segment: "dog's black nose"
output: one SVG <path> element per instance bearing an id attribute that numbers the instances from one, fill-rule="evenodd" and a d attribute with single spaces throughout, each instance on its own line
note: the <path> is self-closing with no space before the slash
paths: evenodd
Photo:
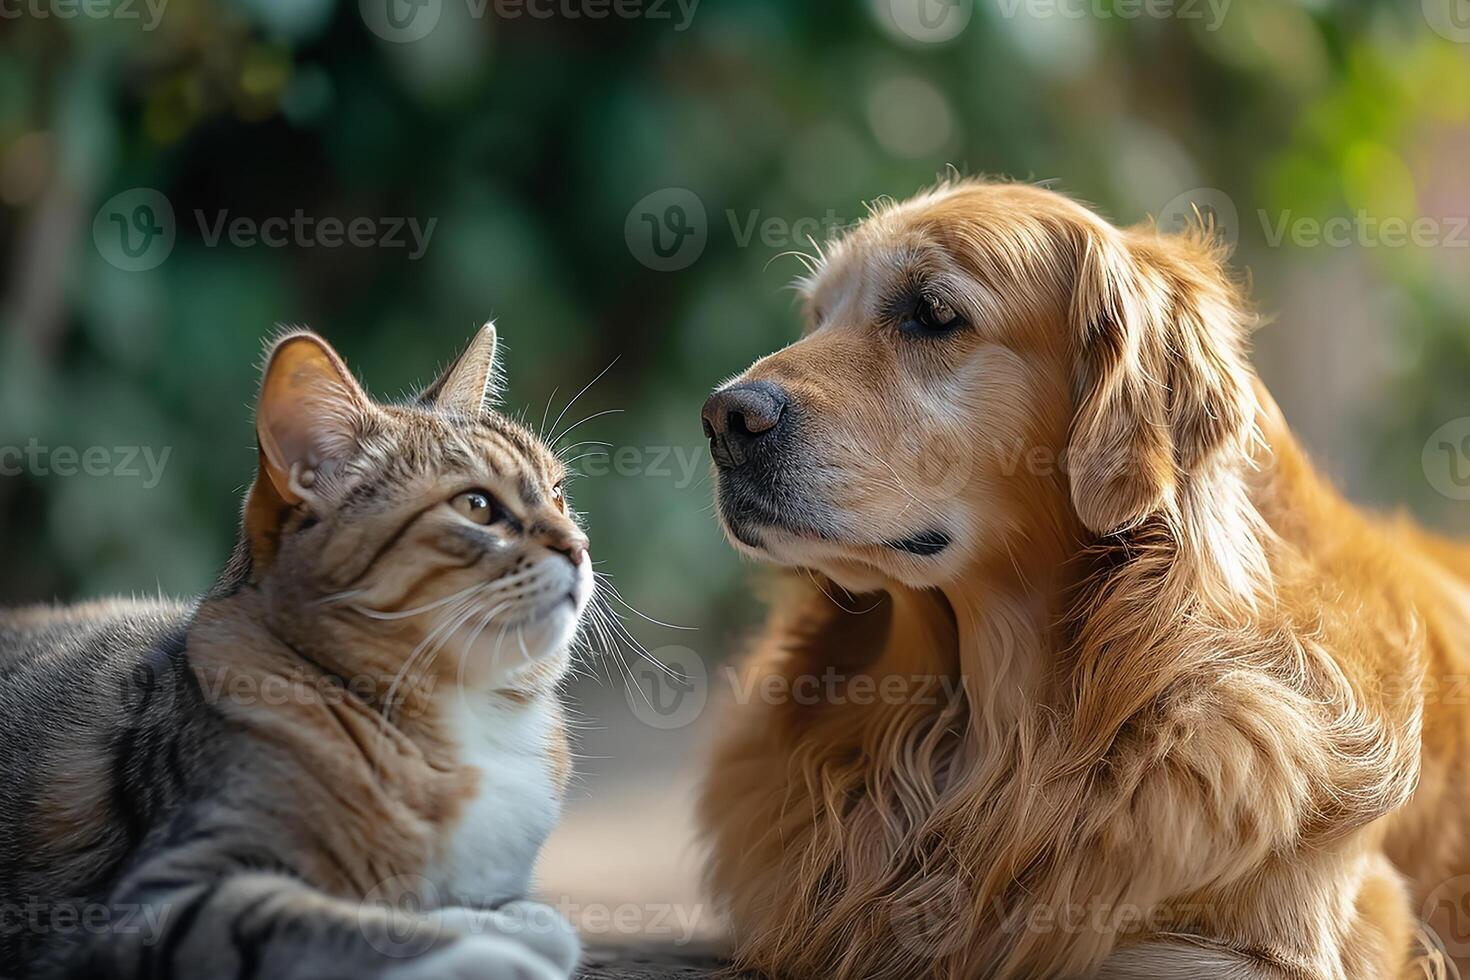
<path id="1" fill-rule="evenodd" d="M 739 467 L 746 462 L 754 445 L 759 441 L 773 439 L 789 402 L 788 394 L 777 384 L 767 381 L 755 381 L 735 385 L 716 392 L 705 403 L 702 414 L 704 432 L 711 442 L 711 452 L 717 466 L 723 469 Z"/>

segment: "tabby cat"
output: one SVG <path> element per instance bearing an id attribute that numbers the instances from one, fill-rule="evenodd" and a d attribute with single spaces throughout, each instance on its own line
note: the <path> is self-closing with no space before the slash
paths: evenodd
<path id="1" fill-rule="evenodd" d="M 0 613 L 0 977 L 557 978 L 573 971 L 580 950 L 573 930 L 553 908 L 525 901 L 532 862 L 556 818 L 571 766 L 557 687 L 594 586 L 588 543 L 562 493 L 563 465 L 529 430 L 493 411 L 496 335 L 488 324 L 444 376 L 406 405 L 374 403 L 323 339 L 305 331 L 284 336 L 271 349 L 257 404 L 258 473 L 245 501 L 238 547 L 213 589 L 197 603 L 118 601 Z"/>

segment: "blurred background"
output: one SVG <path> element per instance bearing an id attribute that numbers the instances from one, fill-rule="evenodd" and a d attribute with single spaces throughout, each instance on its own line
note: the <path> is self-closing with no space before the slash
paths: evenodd
<path id="1" fill-rule="evenodd" d="M 496 317 L 507 353 L 509 408 L 547 431 L 581 422 L 564 440 L 583 475 L 572 488 L 602 564 L 631 604 L 679 631 L 627 614 L 638 640 L 700 683 L 678 691 L 636 654 L 572 688 L 581 718 L 581 771 L 567 819 L 543 862 L 542 887 L 578 913 L 633 901 L 640 932 L 656 932 L 654 905 L 709 926 L 696 892 L 686 804 L 721 668 L 759 618 L 755 571 L 735 559 L 714 526 L 698 407 L 709 388 L 795 336 L 794 258 L 865 214 L 864 201 L 908 195 L 954 169 L 1043 182 L 1094 203 L 1115 221 L 1185 221 L 1198 207 L 1233 241 L 1269 324 L 1256 336 L 1256 362 L 1307 445 L 1356 500 L 1405 506 L 1438 527 L 1470 531 L 1470 0 L 854 0 L 843 5 L 747 0 L 0 0 L 0 604 L 125 592 L 199 593 L 227 556 L 254 458 L 250 411 L 262 341 L 279 324 L 307 324 L 327 335 L 380 397 L 429 381 L 485 318 Z"/>

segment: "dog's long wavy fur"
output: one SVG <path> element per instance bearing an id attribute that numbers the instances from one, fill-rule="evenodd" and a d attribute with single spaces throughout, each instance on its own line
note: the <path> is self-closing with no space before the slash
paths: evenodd
<path id="1" fill-rule="evenodd" d="M 701 814 L 711 848 L 708 881 L 734 923 L 738 965 L 785 977 L 1383 978 L 1456 975 L 1420 919 L 1458 908 L 1470 886 L 1466 833 L 1470 708 L 1447 695 L 1470 669 L 1470 549 L 1351 507 L 1315 473 L 1243 352 L 1254 317 L 1207 229 L 1169 236 L 1149 226 L 1120 230 L 1062 196 L 1030 186 L 958 181 L 877 213 L 830 249 L 806 289 L 812 295 L 857 289 L 854 262 L 912 262 L 935 246 L 989 292 L 974 299 L 1006 322 L 1006 345 L 1032 359 L 1024 426 L 1034 443 L 1063 452 L 1067 466 L 968 482 L 973 504 L 1007 515 L 1001 540 L 982 541 L 932 583 L 906 566 L 881 570 L 882 599 L 836 602 L 834 584 L 791 575 L 746 672 L 792 679 L 828 668 L 873 677 L 932 675 L 954 682 L 957 697 L 746 703 L 731 711 L 705 789 Z M 752 367 L 746 378 L 773 378 L 835 413 L 899 380 L 881 350 L 835 376 L 824 329 Z M 881 567 L 882 557 L 860 552 L 853 562 Z M 837 440 L 818 424 L 806 438 Z"/>

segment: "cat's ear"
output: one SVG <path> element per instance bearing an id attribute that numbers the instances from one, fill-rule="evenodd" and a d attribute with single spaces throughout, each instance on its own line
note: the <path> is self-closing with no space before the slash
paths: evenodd
<path id="1" fill-rule="evenodd" d="M 295 333 L 278 340 L 268 359 L 257 405 L 256 422 L 263 473 L 285 504 L 296 504 L 315 495 L 325 483 L 330 483 L 341 467 L 358 451 L 360 439 L 370 422 L 374 407 L 338 355 L 322 338 L 310 333 Z"/>
<path id="2" fill-rule="evenodd" d="M 418 399 L 419 404 L 472 417 L 480 415 L 486 408 L 499 400 L 503 385 L 497 358 L 497 334 L 493 322 L 487 322 L 479 331 L 459 358 L 431 385 L 421 393 Z"/>

